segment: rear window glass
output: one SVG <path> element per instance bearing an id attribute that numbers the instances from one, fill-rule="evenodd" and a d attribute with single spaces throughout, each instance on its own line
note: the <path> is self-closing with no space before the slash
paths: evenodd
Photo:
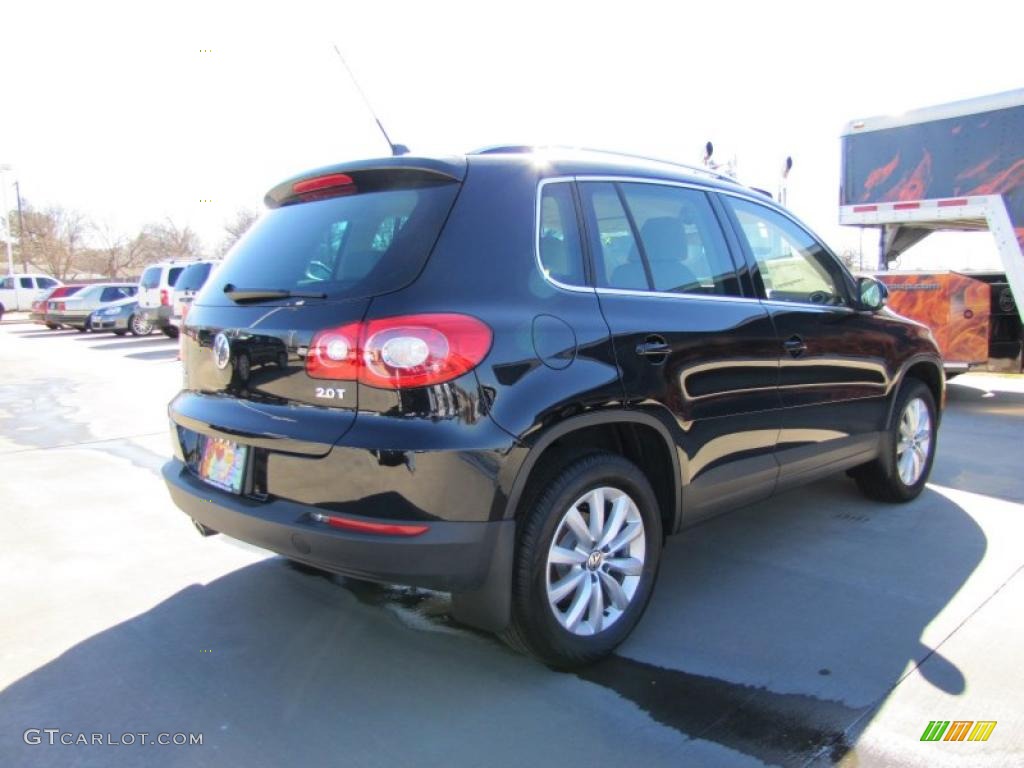
<path id="1" fill-rule="evenodd" d="M 406 285 L 421 271 L 457 193 L 458 184 L 445 183 L 369 192 L 283 206 L 267 212 L 235 246 L 198 300 L 207 303 L 232 303 L 222 295 L 223 286 L 230 283 L 240 290 L 265 289 L 323 293 L 331 299 L 366 297 L 393 291 Z"/>
<path id="2" fill-rule="evenodd" d="M 150 289 L 155 288 L 159 286 L 161 272 L 160 267 L 150 267 L 145 270 L 140 281 L 141 288 Z"/>
<path id="3" fill-rule="evenodd" d="M 212 264 L 206 263 L 201 263 L 188 266 L 175 283 L 175 287 L 181 290 L 197 290 L 203 286 L 210 272 Z"/>
<path id="4" fill-rule="evenodd" d="M 185 268 L 183 267 L 176 267 L 170 269 L 168 275 L 168 284 L 170 287 L 174 287 L 179 277 Z"/>

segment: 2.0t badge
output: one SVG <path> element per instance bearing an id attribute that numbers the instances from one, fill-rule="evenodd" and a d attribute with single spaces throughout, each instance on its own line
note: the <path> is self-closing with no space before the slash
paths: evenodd
<path id="1" fill-rule="evenodd" d="M 213 347 L 214 358 L 215 364 L 218 369 L 223 370 L 227 367 L 230 361 L 231 355 L 230 343 L 226 335 L 222 331 L 215 336 Z"/>

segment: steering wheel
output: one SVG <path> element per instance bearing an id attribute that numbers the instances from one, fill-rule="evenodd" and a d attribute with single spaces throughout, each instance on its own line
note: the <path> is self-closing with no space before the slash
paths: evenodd
<path id="1" fill-rule="evenodd" d="M 328 281 L 331 277 L 331 268 L 325 263 L 318 260 L 313 260 L 307 266 L 305 275 L 308 279 L 318 281 Z"/>

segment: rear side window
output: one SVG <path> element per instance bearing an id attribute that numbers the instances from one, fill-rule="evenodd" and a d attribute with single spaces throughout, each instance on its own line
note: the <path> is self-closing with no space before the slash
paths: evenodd
<path id="1" fill-rule="evenodd" d="M 21 287 L 29 289 L 33 288 L 33 282 L 32 278 L 23 277 L 19 279 Z"/>
<path id="2" fill-rule="evenodd" d="M 141 287 L 145 289 L 150 289 L 158 287 L 160 282 L 160 277 L 161 271 L 160 267 L 150 267 L 145 270 L 141 278 L 140 283 Z"/>
<path id="3" fill-rule="evenodd" d="M 229 282 L 238 289 L 265 289 L 323 293 L 330 299 L 366 297 L 397 290 L 412 281 L 423 267 L 457 194 L 457 183 L 430 183 L 400 188 L 392 188 L 281 206 L 266 213 L 236 244 L 199 300 L 205 303 L 232 303 L 220 291 Z"/>
<path id="4" fill-rule="evenodd" d="M 580 286 L 585 284 L 583 256 L 575 205 L 569 183 L 546 184 L 542 191 L 540 210 L 539 252 L 541 264 L 546 274 L 553 279 L 564 284 Z"/>
<path id="5" fill-rule="evenodd" d="M 176 285 L 176 282 L 181 274 L 185 268 L 183 267 L 174 267 L 169 270 L 168 277 L 168 286 L 173 287 Z"/>
<path id="6" fill-rule="evenodd" d="M 45 288 L 49 288 L 53 287 L 57 285 L 57 281 L 49 278 L 44 277 L 42 278 L 37 278 L 37 283 L 39 287 Z"/>
<path id="7" fill-rule="evenodd" d="M 180 290 L 190 290 L 195 291 L 201 288 L 207 279 L 212 265 L 208 263 L 201 263 L 191 265 L 184 270 L 174 286 Z"/>
<path id="8" fill-rule="evenodd" d="M 599 241 L 595 246 L 603 272 L 599 277 L 599 284 L 611 288 L 711 295 L 740 296 L 741 292 L 732 257 L 706 194 L 698 189 L 646 183 L 600 183 L 591 196 Z"/>
<path id="9" fill-rule="evenodd" d="M 124 295 L 118 287 L 108 287 L 103 289 L 100 299 L 103 302 L 110 302 L 124 297 Z"/>

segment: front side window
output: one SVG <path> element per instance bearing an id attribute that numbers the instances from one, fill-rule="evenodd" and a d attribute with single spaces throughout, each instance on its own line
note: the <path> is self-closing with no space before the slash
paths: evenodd
<path id="1" fill-rule="evenodd" d="M 553 279 L 565 284 L 581 286 L 585 284 L 582 249 L 576 212 L 570 183 L 545 184 L 542 191 L 540 213 L 539 251 L 541 264 L 547 275 Z"/>
<path id="2" fill-rule="evenodd" d="M 701 190 L 659 184 L 592 182 L 580 185 L 585 206 L 594 234 L 593 248 L 597 256 L 598 285 L 611 288 L 692 294 L 741 296 L 740 289 L 733 262 L 720 227 L 705 193 Z"/>
<path id="3" fill-rule="evenodd" d="M 787 217 L 765 206 L 746 200 L 723 195 L 722 199 L 731 207 L 739 223 L 741 231 L 758 265 L 765 297 L 769 299 L 832 306 L 846 306 L 849 302 L 843 284 L 842 271 L 835 259 L 809 234 Z"/>
<path id="4" fill-rule="evenodd" d="M 0 283 L 0 287 L 6 290 L 13 290 L 15 287 L 15 279 L 12 277 L 7 277 Z"/>
<path id="5" fill-rule="evenodd" d="M 27 277 L 23 277 L 18 280 L 20 280 L 20 284 L 22 288 L 31 289 L 33 288 L 33 282 L 32 278 Z"/>
<path id="6" fill-rule="evenodd" d="M 42 288 L 51 288 L 57 286 L 57 281 L 50 278 L 42 277 L 44 278 L 37 278 L 37 285 Z"/>

